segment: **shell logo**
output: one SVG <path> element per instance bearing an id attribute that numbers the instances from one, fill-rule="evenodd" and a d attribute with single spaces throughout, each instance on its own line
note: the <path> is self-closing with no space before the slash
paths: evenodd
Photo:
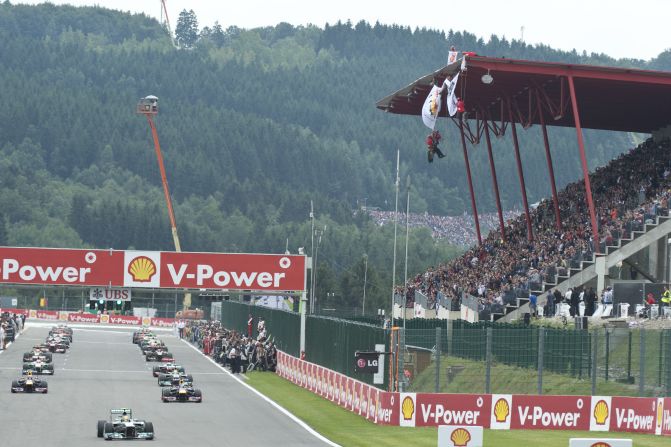
<path id="1" fill-rule="evenodd" d="M 412 398 L 410 396 L 406 396 L 403 400 L 401 408 L 404 419 L 405 420 L 411 420 L 415 410 L 414 406 L 414 402 Z"/>
<path id="2" fill-rule="evenodd" d="M 595 419 L 597 425 L 604 425 L 609 415 L 609 409 L 607 404 L 604 400 L 600 400 L 595 406 L 593 415 Z"/>
<path id="3" fill-rule="evenodd" d="M 128 272 L 132 277 L 133 281 L 138 282 L 150 282 L 152 278 L 156 273 L 157 269 L 155 264 L 153 260 L 145 256 L 140 256 L 130 261 L 128 268 Z"/>
<path id="4" fill-rule="evenodd" d="M 462 428 L 457 428 L 451 433 L 450 439 L 455 447 L 465 447 L 471 439 L 470 433 L 466 429 Z"/>
<path id="5" fill-rule="evenodd" d="M 610 444 L 606 442 L 600 441 L 601 442 L 597 442 L 591 445 L 590 447 L 611 447 L 611 445 Z"/>
<path id="6" fill-rule="evenodd" d="M 499 398 L 494 407 L 494 413 L 496 422 L 500 423 L 504 423 L 507 419 L 510 412 L 509 404 L 505 398 Z"/>

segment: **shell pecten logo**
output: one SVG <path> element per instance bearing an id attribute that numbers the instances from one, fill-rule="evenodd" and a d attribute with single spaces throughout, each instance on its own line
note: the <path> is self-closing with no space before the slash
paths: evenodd
<path id="1" fill-rule="evenodd" d="M 132 276 L 133 281 L 138 282 L 150 282 L 157 271 L 155 262 L 151 259 L 145 256 L 140 256 L 130 261 L 128 268 L 128 273 Z"/>
<path id="2" fill-rule="evenodd" d="M 463 428 L 457 428 L 451 433 L 450 439 L 455 447 L 466 447 L 471 438 L 469 431 Z"/>
<path id="3" fill-rule="evenodd" d="M 595 406 L 593 415 L 597 425 L 604 425 L 609 415 L 609 409 L 607 404 L 604 400 L 600 400 Z"/>
<path id="4" fill-rule="evenodd" d="M 507 419 L 510 412 L 509 404 L 506 399 L 502 398 L 497 400 L 494 408 L 494 412 L 495 418 L 497 423 L 504 423 Z"/>
<path id="5" fill-rule="evenodd" d="M 411 420 L 415 410 L 414 402 L 412 398 L 410 396 L 406 396 L 403 400 L 401 408 L 404 419 L 405 420 Z"/>
<path id="6" fill-rule="evenodd" d="M 603 441 L 599 441 L 591 445 L 590 447 L 611 447 L 611 444 L 608 443 Z"/>

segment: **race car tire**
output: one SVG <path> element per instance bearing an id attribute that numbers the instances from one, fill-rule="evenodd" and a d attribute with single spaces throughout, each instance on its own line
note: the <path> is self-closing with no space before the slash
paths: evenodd
<path id="1" fill-rule="evenodd" d="M 45 362 L 50 363 L 53 361 L 53 357 L 51 353 L 46 353 L 44 354 L 45 358 Z"/>
<path id="2" fill-rule="evenodd" d="M 168 380 L 167 379 L 165 374 L 159 374 L 157 380 L 160 387 L 162 381 Z"/>
<path id="3" fill-rule="evenodd" d="M 171 358 L 173 357 L 172 353 L 168 352 L 164 353 L 162 357 L 165 357 L 163 358 L 167 357 Z"/>
<path id="4" fill-rule="evenodd" d="M 32 354 L 30 353 L 24 353 L 23 360 L 23 362 L 29 362 L 32 358 Z"/>
<path id="5" fill-rule="evenodd" d="M 12 383 L 11 393 L 16 393 L 16 390 L 15 392 L 14 388 L 19 386 L 19 384 L 17 380 L 13 380 Z"/>
<path id="6" fill-rule="evenodd" d="M 200 397 L 200 401 L 199 399 L 198 403 L 202 403 L 202 391 L 200 389 L 196 389 L 195 391 L 194 389 L 194 396 L 196 397 Z"/>
<path id="7" fill-rule="evenodd" d="M 103 435 L 105 427 L 106 421 L 104 420 L 98 420 L 97 425 L 97 437 L 101 438 Z"/>
<path id="8" fill-rule="evenodd" d="M 193 383 L 193 379 L 192 375 L 186 375 L 184 378 L 186 382 L 188 382 Z"/>
<path id="9" fill-rule="evenodd" d="M 113 423 L 109 422 L 105 422 L 104 424 L 103 431 L 103 436 L 108 433 L 113 433 L 114 431 L 114 427 Z"/>
<path id="10" fill-rule="evenodd" d="M 149 440 L 153 439 L 153 435 L 154 431 L 153 424 L 152 422 L 145 422 L 144 427 L 144 432 L 147 433 L 152 433 L 152 437 L 151 437 L 145 438 Z"/>

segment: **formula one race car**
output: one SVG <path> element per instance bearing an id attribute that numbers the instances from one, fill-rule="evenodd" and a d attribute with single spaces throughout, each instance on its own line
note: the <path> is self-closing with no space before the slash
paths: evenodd
<path id="1" fill-rule="evenodd" d="M 158 385 L 162 387 L 173 386 L 178 386 L 181 382 L 189 385 L 193 385 L 193 380 L 192 376 L 175 370 L 168 374 L 158 374 Z"/>
<path id="2" fill-rule="evenodd" d="M 46 381 L 36 377 L 33 377 L 31 372 L 28 372 L 28 374 L 16 380 L 12 381 L 11 393 L 41 393 L 46 394 L 48 391 L 48 385 Z"/>
<path id="3" fill-rule="evenodd" d="M 143 340 L 146 338 L 156 337 L 155 336 L 149 329 L 140 329 L 140 330 L 133 333 L 132 336 L 132 341 L 134 344 L 138 344 Z"/>
<path id="4" fill-rule="evenodd" d="M 193 388 L 194 387 L 183 382 L 178 385 L 167 388 L 162 388 L 162 395 L 161 400 L 166 403 L 171 402 L 193 402 L 202 403 L 202 394 L 201 390 Z"/>
<path id="5" fill-rule="evenodd" d="M 106 440 L 127 439 L 138 439 L 153 440 L 155 435 L 152 422 L 134 419 L 132 415 L 132 409 L 112 409 L 110 412 L 110 421 L 99 420 L 97 424 L 97 436 Z"/>
<path id="6" fill-rule="evenodd" d="M 59 336 L 67 340 L 69 345 L 73 340 L 73 329 L 63 325 L 59 326 L 55 326 L 49 331 L 49 336 Z"/>
<path id="7" fill-rule="evenodd" d="M 37 345 L 39 346 L 34 346 L 32 351 L 23 353 L 23 362 L 41 361 L 45 363 L 51 363 L 53 358 L 51 353 L 43 351 L 41 345 Z"/>
<path id="8" fill-rule="evenodd" d="M 49 336 L 46 341 L 45 344 L 48 348 L 50 352 L 55 353 L 65 353 L 70 346 L 69 340 L 68 338 L 64 338 L 60 336 Z"/>
<path id="9" fill-rule="evenodd" d="M 153 367 L 153 377 L 157 377 L 161 374 L 168 374 L 174 371 L 181 373 L 185 373 L 185 367 L 172 363 L 166 363 L 161 365 Z"/>
<path id="10" fill-rule="evenodd" d="M 152 350 L 146 352 L 145 357 L 147 362 L 154 361 L 166 362 L 170 362 L 174 361 L 174 357 L 173 357 L 172 353 L 168 352 L 167 347 L 159 347 L 159 348 Z"/>
<path id="11" fill-rule="evenodd" d="M 161 348 L 165 347 L 165 343 L 157 339 L 146 339 L 141 341 L 139 345 L 143 355 L 145 355 L 149 352 Z"/>
<path id="12" fill-rule="evenodd" d="M 33 374 L 54 375 L 54 365 L 50 363 L 46 363 L 38 360 L 36 361 L 29 362 L 27 363 L 23 363 L 22 370 L 22 374 L 26 375 L 30 372 Z"/>

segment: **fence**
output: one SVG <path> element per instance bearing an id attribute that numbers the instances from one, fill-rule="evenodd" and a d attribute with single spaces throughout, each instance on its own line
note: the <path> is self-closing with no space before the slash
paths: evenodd
<path id="1" fill-rule="evenodd" d="M 507 325 L 473 324 L 457 321 L 432 329 L 405 329 L 406 349 L 404 364 L 407 390 L 419 392 L 485 393 L 506 394 L 577 394 L 639 396 L 671 396 L 671 330 L 649 330 L 622 328 L 599 328 L 588 331 Z"/>
<path id="2" fill-rule="evenodd" d="M 362 374 L 354 372 L 354 355 L 356 351 L 373 351 L 376 344 L 384 344 L 387 351 L 389 343 L 388 331 L 379 326 L 354 322 L 331 317 L 307 315 L 306 320 L 306 359 L 310 361 L 366 383 L 373 384 L 373 377 L 369 374 Z M 221 312 L 221 320 L 224 327 L 246 333 L 249 315 L 253 315 L 255 323 L 260 318 L 264 318 L 269 334 L 281 350 L 293 356 L 300 356 L 300 315 L 293 312 L 267 308 L 231 301 L 223 301 Z M 385 388 L 388 380 L 385 374 L 385 382 L 377 385 Z"/>

